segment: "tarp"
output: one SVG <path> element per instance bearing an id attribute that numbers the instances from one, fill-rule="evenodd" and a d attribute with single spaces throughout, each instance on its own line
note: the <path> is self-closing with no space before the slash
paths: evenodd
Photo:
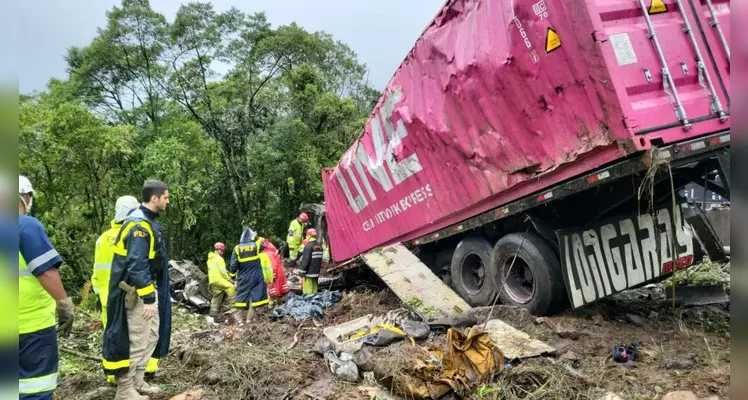
<path id="1" fill-rule="evenodd" d="M 596 168 L 633 152 L 651 147 L 650 135 L 665 143 L 730 128 L 709 114 L 709 101 L 696 79 L 696 65 L 690 65 L 692 78 L 678 80 L 687 111 L 696 118 L 708 114 L 688 132 L 680 126 L 662 85 L 659 62 L 647 37 L 643 15 L 636 2 L 610 4 L 578 0 L 449 0 L 424 32 L 389 83 L 361 135 L 335 167 L 324 170 L 322 176 L 333 260 L 342 261 L 380 246 L 414 239 Z M 667 40 L 669 64 L 679 66 L 684 54 L 694 51 L 685 35 L 671 33 Z M 673 32 L 683 29 L 674 6 L 667 16 L 656 16 Z M 646 66 L 654 76 L 648 83 L 643 72 Z M 634 136 L 634 128 L 653 131 Z M 729 16 L 729 8 L 719 17 Z"/>

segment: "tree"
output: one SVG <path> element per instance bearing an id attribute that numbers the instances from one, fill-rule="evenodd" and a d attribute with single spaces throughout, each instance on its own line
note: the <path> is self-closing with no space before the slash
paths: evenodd
<path id="1" fill-rule="evenodd" d="M 67 54 L 68 78 L 50 81 L 46 92 L 22 97 L 19 167 L 37 186 L 40 198 L 33 212 L 50 228 L 52 240 L 72 267 L 65 270 L 65 283 L 77 288 L 89 278 L 94 241 L 109 223 L 116 198 L 125 194 L 137 195 L 144 180 L 154 177 L 170 185 L 172 202 L 162 219 L 171 259 L 191 258 L 199 263 L 216 240 L 235 245 L 244 225 L 275 241 L 284 239 L 287 225 L 302 203 L 322 201 L 321 168 L 333 165 L 358 136 L 379 95 L 365 80 L 366 67 L 358 62 L 351 49 L 324 32 L 308 32 L 296 24 L 272 27 L 263 13 L 249 14 L 233 9 L 218 13 L 209 2 L 192 2 L 182 5 L 171 23 L 150 7 L 148 0 L 125 0 L 107 13 L 107 22 L 87 46 L 70 48 Z"/>

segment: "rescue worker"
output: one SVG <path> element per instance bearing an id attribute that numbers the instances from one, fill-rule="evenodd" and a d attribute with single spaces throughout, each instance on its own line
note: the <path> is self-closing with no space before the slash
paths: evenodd
<path id="1" fill-rule="evenodd" d="M 323 250 L 316 237 L 317 234 L 316 229 L 312 228 L 307 231 L 307 243 L 304 248 L 299 267 L 302 278 L 302 292 L 304 295 L 317 293 L 318 289 L 318 281 L 320 274 L 322 264 Z"/>
<path id="2" fill-rule="evenodd" d="M 286 242 L 289 249 L 289 257 L 292 267 L 296 265 L 299 253 L 299 246 L 301 245 L 304 231 L 304 226 L 309 220 L 307 213 L 301 213 L 297 218 L 291 221 Z"/>
<path id="3" fill-rule="evenodd" d="M 225 249 L 225 245 L 220 242 L 214 243 L 214 251 L 208 254 L 208 272 L 209 284 L 212 294 L 210 312 L 210 317 L 217 318 L 220 314 L 221 309 L 224 303 L 230 304 L 234 303 L 235 291 L 234 285 L 229 280 L 229 276 L 223 256 Z"/>
<path id="4" fill-rule="evenodd" d="M 59 254 L 52 245 L 44 227 L 36 218 L 26 215 L 32 208 L 34 191 L 30 181 L 25 176 L 19 176 L 19 218 L 18 222 L 19 248 L 18 268 L 19 272 L 18 318 L 19 374 L 19 399 L 33 399 L 52 400 L 57 385 L 58 369 L 58 359 L 57 324 L 63 336 L 67 336 L 71 333 L 74 317 L 74 307 L 63 286 L 58 269 L 63 261 Z M 55 310 L 57 314 L 57 322 L 55 316 Z"/>
<path id="5" fill-rule="evenodd" d="M 276 247 L 267 238 L 264 241 L 265 250 L 261 254 L 261 259 L 264 268 L 269 268 L 272 272 L 272 278 L 268 284 L 268 294 L 272 305 L 279 305 L 282 301 L 282 297 L 286 295 L 289 291 L 289 289 L 281 258 Z"/>
<path id="6" fill-rule="evenodd" d="M 104 328 L 107 322 L 106 306 L 109 289 L 109 283 L 111 272 L 111 267 L 114 256 L 114 241 L 118 233 L 125 218 L 131 211 L 139 206 L 137 199 L 132 196 L 123 196 L 118 198 L 115 204 L 115 215 L 111 223 L 110 229 L 106 231 L 97 239 L 95 247 L 93 272 L 91 280 L 93 290 L 98 296 L 101 308 L 101 317 Z M 112 384 L 116 382 L 113 375 L 107 375 L 107 382 Z"/>
<path id="7" fill-rule="evenodd" d="M 161 226 L 157 220 L 159 213 L 164 211 L 169 203 L 169 190 L 167 185 L 157 180 L 147 180 L 142 189 L 142 205 L 127 216 L 115 240 L 114 247 L 115 256 L 113 260 L 107 307 L 108 322 L 105 329 L 103 351 L 103 366 L 106 374 L 116 375 L 117 389 L 115 400 L 126 399 L 143 400 L 149 397 L 138 394 L 156 394 L 161 390 L 144 382 L 145 370 L 150 358 L 159 359 L 168 353 L 171 330 L 171 311 L 168 268 L 168 256 Z"/>
<path id="8" fill-rule="evenodd" d="M 114 257 L 114 240 L 119 232 L 122 224 L 129 212 L 138 207 L 139 204 L 136 198 L 132 196 L 123 196 L 118 198 L 115 204 L 115 214 L 114 219 L 110 222 L 111 226 L 109 230 L 105 231 L 97 240 L 95 246 L 93 273 L 91 280 L 93 291 L 98 295 L 101 306 L 101 316 L 103 326 L 106 326 L 106 308 L 112 261 Z"/>
<path id="9" fill-rule="evenodd" d="M 235 303 L 236 319 L 242 325 L 244 321 L 249 322 L 256 313 L 255 309 L 269 304 L 266 286 L 266 273 L 263 269 L 259 254 L 264 250 L 263 238 L 259 238 L 250 228 L 246 228 L 242 234 L 239 244 L 234 248 L 229 267 L 229 275 L 236 278 L 237 283 Z"/>

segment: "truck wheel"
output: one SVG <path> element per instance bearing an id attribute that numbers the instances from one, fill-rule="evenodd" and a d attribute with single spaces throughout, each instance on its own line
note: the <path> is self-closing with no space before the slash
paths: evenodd
<path id="1" fill-rule="evenodd" d="M 527 231 L 522 244 L 523 234 L 513 233 L 502 237 L 493 248 L 490 265 L 490 273 L 499 292 L 502 303 L 523 307 L 535 315 L 547 315 L 566 306 L 568 301 L 559 260 L 552 248 L 543 238 L 536 234 Z M 510 269 L 513 259 L 515 264 Z"/>
<path id="2" fill-rule="evenodd" d="M 491 257 L 492 245 L 483 237 L 469 237 L 462 240 L 455 249 L 451 264 L 451 282 L 456 292 L 472 306 L 481 306 L 490 305 L 496 294 L 495 286 L 493 280 L 489 278 L 488 269 Z"/>

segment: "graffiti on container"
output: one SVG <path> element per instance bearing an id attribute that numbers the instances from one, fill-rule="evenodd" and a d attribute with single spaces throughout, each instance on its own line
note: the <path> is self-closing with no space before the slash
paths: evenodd
<path id="1" fill-rule="evenodd" d="M 371 181 L 374 180 L 384 192 L 389 192 L 408 178 L 424 169 L 416 153 L 405 154 L 401 146 L 402 140 L 407 136 L 408 132 L 402 119 L 398 118 L 393 126 L 393 119 L 395 108 L 402 98 L 402 90 L 399 86 L 395 89 L 385 94 L 382 105 L 373 117 L 368 121 L 366 130 L 370 132 L 375 153 L 373 159 L 366 151 L 362 142 L 358 143 L 344 155 L 339 168 L 335 169 L 334 174 L 353 211 L 357 214 L 378 199 Z"/>
<path id="2" fill-rule="evenodd" d="M 431 186 L 428 184 L 425 186 L 415 190 L 398 201 L 392 204 L 382 211 L 378 212 L 373 218 L 370 218 L 363 222 L 362 226 L 364 231 L 369 231 L 375 228 L 378 224 L 382 224 L 394 217 L 421 203 L 425 202 L 429 198 L 434 196 Z"/>
<path id="3" fill-rule="evenodd" d="M 612 294 L 657 279 L 661 276 L 672 272 L 674 263 L 677 270 L 694 263 L 694 239 L 686 232 L 681 212 L 671 213 L 672 207 L 660 207 L 654 214 L 634 214 L 594 223 L 581 229 L 571 229 L 558 231 L 563 274 L 572 305 L 576 308 Z"/>

